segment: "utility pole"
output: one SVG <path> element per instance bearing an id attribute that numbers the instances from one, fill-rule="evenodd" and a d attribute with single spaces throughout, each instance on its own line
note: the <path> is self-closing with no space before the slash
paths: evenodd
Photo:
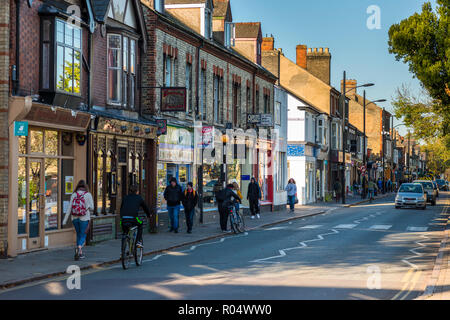
<path id="1" fill-rule="evenodd" d="M 408 144 L 407 161 L 407 166 L 408 178 L 410 175 L 410 132 L 408 129 Z M 409 182 L 409 177 L 408 180 Z"/>
<path id="2" fill-rule="evenodd" d="M 364 143 L 363 144 L 363 164 L 367 169 L 367 164 L 366 141 L 366 92 L 364 89 L 363 98 L 363 125 L 364 135 L 363 139 Z"/>
<path id="3" fill-rule="evenodd" d="M 385 110 L 383 107 L 382 116 L 382 165 L 383 173 L 382 184 L 383 182 L 382 189 L 382 193 L 385 194 L 385 125 L 384 121 L 385 115 Z"/>

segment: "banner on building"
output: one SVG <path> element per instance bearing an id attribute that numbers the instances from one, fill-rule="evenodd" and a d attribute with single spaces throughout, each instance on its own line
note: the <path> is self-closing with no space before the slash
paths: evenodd
<path id="1" fill-rule="evenodd" d="M 202 129 L 202 143 L 201 148 L 204 149 L 209 149 L 214 148 L 214 127 L 212 126 L 204 126 Z"/>

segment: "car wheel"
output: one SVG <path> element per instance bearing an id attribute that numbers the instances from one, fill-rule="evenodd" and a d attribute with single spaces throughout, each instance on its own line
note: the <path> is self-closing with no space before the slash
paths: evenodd
<path id="1" fill-rule="evenodd" d="M 395 209 L 400 209 L 400 207 L 399 206 L 395 206 Z"/>

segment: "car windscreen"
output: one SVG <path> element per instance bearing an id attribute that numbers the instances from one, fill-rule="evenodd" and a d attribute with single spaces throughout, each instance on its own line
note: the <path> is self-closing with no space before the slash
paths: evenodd
<path id="1" fill-rule="evenodd" d="M 421 186 L 419 185 L 402 185 L 399 190 L 400 193 L 423 193 L 423 190 Z"/>
<path id="2" fill-rule="evenodd" d="M 443 180 L 436 180 L 437 183 L 441 185 L 445 184 L 445 181 Z"/>
<path id="3" fill-rule="evenodd" d="M 430 182 L 420 182 L 424 188 L 429 189 L 433 189 L 433 184 Z"/>

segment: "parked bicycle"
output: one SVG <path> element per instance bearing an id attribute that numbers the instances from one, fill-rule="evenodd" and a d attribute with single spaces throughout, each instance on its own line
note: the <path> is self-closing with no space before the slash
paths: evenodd
<path id="1" fill-rule="evenodd" d="M 135 262 L 138 267 L 142 265 L 144 250 L 143 239 L 141 245 L 137 246 L 138 226 L 130 226 L 127 233 L 122 235 L 121 256 L 121 260 L 124 271 L 129 268 L 132 258 L 134 258 Z"/>
<path id="2" fill-rule="evenodd" d="M 235 234 L 241 233 L 245 232 L 245 222 L 242 214 L 236 210 L 236 206 L 235 205 L 236 200 L 232 200 L 234 201 L 228 206 L 228 208 L 230 223 L 232 229 Z"/>

